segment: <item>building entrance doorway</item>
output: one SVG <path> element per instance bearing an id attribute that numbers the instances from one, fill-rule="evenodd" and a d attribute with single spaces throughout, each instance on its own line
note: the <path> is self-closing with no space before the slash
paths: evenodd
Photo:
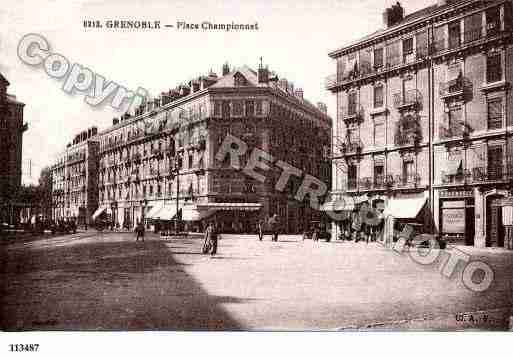
<path id="1" fill-rule="evenodd" d="M 504 247 L 504 227 L 502 223 L 502 211 L 501 202 L 503 197 L 499 195 L 495 195 L 488 197 L 486 203 L 486 224 L 487 228 L 486 239 L 486 247 Z"/>

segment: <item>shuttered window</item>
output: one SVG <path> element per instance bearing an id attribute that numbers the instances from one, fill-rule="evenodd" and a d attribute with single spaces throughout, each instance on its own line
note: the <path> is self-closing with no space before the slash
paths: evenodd
<path id="1" fill-rule="evenodd" d="M 379 108 L 383 106 L 384 105 L 383 86 L 381 85 L 376 85 L 373 89 L 374 94 L 373 99 L 374 97 L 374 108 Z"/>
<path id="2" fill-rule="evenodd" d="M 471 42 L 477 40 L 481 37 L 482 31 L 482 13 L 477 13 L 472 15 L 465 18 L 464 23 L 464 30 L 465 28 L 464 37 L 464 43 Z"/>
<path id="3" fill-rule="evenodd" d="M 386 52 L 387 66 L 395 66 L 399 64 L 400 64 L 401 60 L 400 51 L 401 42 L 399 41 L 395 41 L 395 42 L 388 44 L 386 48 Z"/>
<path id="4" fill-rule="evenodd" d="M 487 82 L 489 83 L 496 82 L 502 80 L 502 71 L 501 54 L 499 53 L 492 53 L 487 55 L 487 65 L 486 72 Z"/>
<path id="5" fill-rule="evenodd" d="M 418 58 L 422 58 L 428 55 L 428 40 L 427 31 L 423 31 L 416 34 L 416 53 Z"/>
<path id="6" fill-rule="evenodd" d="M 502 99 L 498 99 L 489 100 L 488 103 L 488 129 L 498 129 L 502 127 L 503 114 L 503 110 Z"/>

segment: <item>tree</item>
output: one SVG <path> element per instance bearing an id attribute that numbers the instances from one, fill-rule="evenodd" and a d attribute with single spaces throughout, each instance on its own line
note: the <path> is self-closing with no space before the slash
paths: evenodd
<path id="1" fill-rule="evenodd" d="M 41 171 L 39 179 L 38 195 L 40 203 L 42 208 L 43 216 L 48 219 L 52 217 L 52 175 L 50 167 L 44 167 Z"/>

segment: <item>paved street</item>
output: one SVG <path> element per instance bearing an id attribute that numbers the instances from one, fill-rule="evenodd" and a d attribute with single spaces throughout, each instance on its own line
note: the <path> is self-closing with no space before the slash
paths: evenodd
<path id="1" fill-rule="evenodd" d="M 451 279 L 441 275 L 437 264 L 424 266 L 415 263 L 407 255 L 398 255 L 375 244 L 301 241 L 298 236 L 282 236 L 277 244 L 268 237 L 261 243 L 253 236 L 224 235 L 219 244 L 219 254 L 214 258 L 200 254 L 202 243 L 200 238 L 172 239 L 163 240 L 150 234 L 144 243 L 135 243 L 133 233 L 99 233 L 91 232 L 0 245 L 0 311 L 1 328 L 5 330 L 81 330 L 266 329 L 419 329 L 505 329 L 512 305 L 513 283 L 513 253 L 492 249 L 464 249 L 469 253 L 491 265 L 495 273 L 495 279 L 490 289 L 481 293 L 470 292 L 460 281 L 461 266 Z M 474 313 L 473 322 L 467 319 L 455 321 L 455 313 Z"/>

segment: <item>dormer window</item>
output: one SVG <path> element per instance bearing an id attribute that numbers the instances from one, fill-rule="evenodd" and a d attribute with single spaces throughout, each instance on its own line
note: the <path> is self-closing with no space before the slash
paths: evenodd
<path id="1" fill-rule="evenodd" d="M 241 73 L 237 72 L 234 76 L 234 84 L 236 87 L 239 86 L 247 86 L 247 81 L 246 79 Z"/>

